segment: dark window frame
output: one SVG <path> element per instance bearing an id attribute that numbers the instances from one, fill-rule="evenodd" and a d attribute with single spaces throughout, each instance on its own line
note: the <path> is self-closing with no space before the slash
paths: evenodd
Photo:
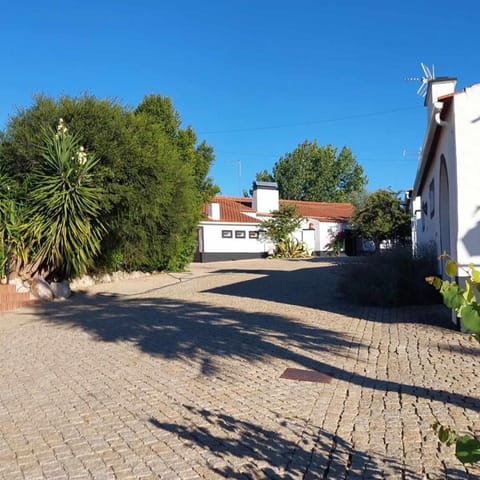
<path id="1" fill-rule="evenodd" d="M 222 238 L 226 238 L 230 239 L 233 238 L 233 231 L 231 230 L 222 230 L 221 234 Z"/>

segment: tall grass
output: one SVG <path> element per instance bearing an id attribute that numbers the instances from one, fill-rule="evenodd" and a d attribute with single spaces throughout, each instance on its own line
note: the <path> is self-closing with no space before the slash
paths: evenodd
<path id="1" fill-rule="evenodd" d="M 401 247 L 368 257 L 358 257 L 351 263 L 346 263 L 340 266 L 341 270 L 338 283 L 338 291 L 345 296 L 346 300 L 356 304 L 387 307 L 396 307 L 410 305 L 423 305 L 441 302 L 441 298 L 433 288 L 425 282 L 425 276 L 436 275 L 438 267 L 436 256 L 432 249 L 426 248 L 421 251 L 414 257 L 410 249 L 405 247 Z"/>

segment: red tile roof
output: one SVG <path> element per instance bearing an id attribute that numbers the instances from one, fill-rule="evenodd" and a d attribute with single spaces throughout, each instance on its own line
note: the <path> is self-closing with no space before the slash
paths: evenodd
<path id="1" fill-rule="evenodd" d="M 298 213 L 303 217 L 316 219 L 324 221 L 345 221 L 352 217 L 354 212 L 354 208 L 352 204 L 348 203 L 334 203 L 324 202 L 304 201 L 284 200 L 280 200 L 280 205 L 296 205 L 298 209 Z"/>
<path id="2" fill-rule="evenodd" d="M 213 220 L 208 217 L 208 204 L 204 205 L 203 209 L 203 213 L 207 216 L 206 221 L 230 222 L 237 223 L 259 223 L 258 220 L 241 212 L 256 213 L 251 207 L 251 198 L 217 196 L 212 199 L 211 202 L 220 204 L 220 220 Z"/>
<path id="3" fill-rule="evenodd" d="M 297 206 L 299 214 L 304 217 L 315 219 L 322 221 L 346 221 L 353 215 L 354 209 L 353 205 L 349 203 L 335 203 L 304 201 L 280 200 L 280 205 L 289 205 L 293 204 Z M 252 223 L 259 223 L 259 220 L 245 214 L 245 212 L 250 213 L 257 213 L 252 208 L 252 198 L 242 197 L 215 196 L 211 202 L 220 204 L 220 218 L 219 222 L 232 222 L 237 223 L 241 222 Z M 203 212 L 206 217 L 204 221 L 214 221 L 207 217 L 208 213 L 208 204 L 203 206 Z M 258 217 L 264 217 L 268 215 L 258 214 Z"/>

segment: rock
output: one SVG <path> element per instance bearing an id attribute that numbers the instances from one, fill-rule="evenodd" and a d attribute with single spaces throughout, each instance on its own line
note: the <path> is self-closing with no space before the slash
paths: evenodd
<path id="1" fill-rule="evenodd" d="M 72 293 L 68 282 L 67 281 L 64 281 L 60 282 L 53 282 L 49 285 L 53 293 L 55 298 L 60 299 L 65 299 L 70 297 Z"/>
<path id="2" fill-rule="evenodd" d="M 26 284 L 20 277 L 16 277 L 12 279 L 11 278 L 9 283 L 15 286 L 17 293 L 23 293 L 30 292 L 30 288 L 27 281 Z"/>
<path id="3" fill-rule="evenodd" d="M 47 282 L 41 277 L 38 277 L 32 280 L 31 287 L 31 291 L 33 295 L 37 298 L 46 300 L 53 301 L 54 295 L 52 290 Z"/>
<path id="4" fill-rule="evenodd" d="M 95 281 L 91 276 L 87 275 L 84 275 L 80 277 L 75 279 L 70 283 L 70 287 L 72 291 L 77 291 L 95 285 Z"/>
<path id="5" fill-rule="evenodd" d="M 110 274 L 106 273 L 101 275 L 96 278 L 98 284 L 99 283 L 111 283 L 112 281 Z"/>

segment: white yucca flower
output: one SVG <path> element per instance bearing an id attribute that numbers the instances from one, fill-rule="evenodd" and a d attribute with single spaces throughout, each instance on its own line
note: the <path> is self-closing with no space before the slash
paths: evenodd
<path id="1" fill-rule="evenodd" d="M 87 154 L 83 146 L 80 146 L 78 151 L 77 154 L 77 159 L 79 164 L 82 165 L 86 163 L 87 159 Z"/>

